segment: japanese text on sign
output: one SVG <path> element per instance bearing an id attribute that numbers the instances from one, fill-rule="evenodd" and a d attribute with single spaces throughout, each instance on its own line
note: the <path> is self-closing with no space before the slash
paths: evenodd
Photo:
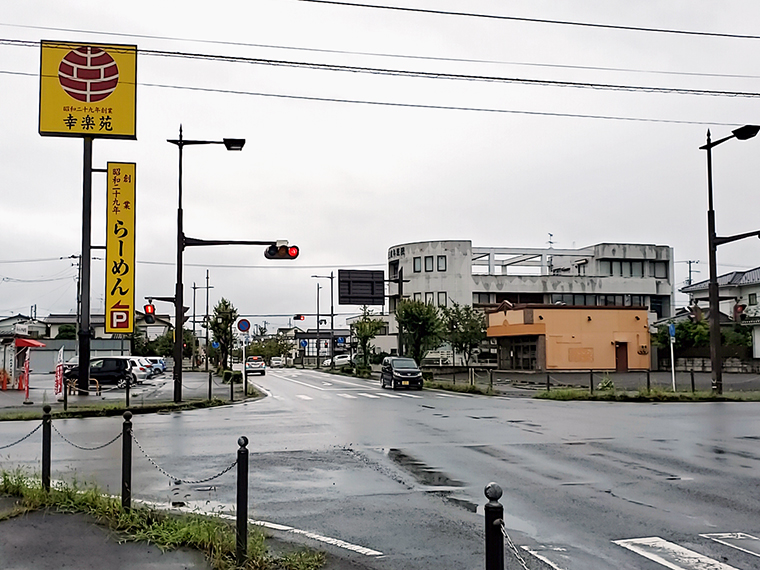
<path id="1" fill-rule="evenodd" d="M 106 318 L 105 329 L 107 333 L 134 333 L 134 302 L 135 229 L 135 175 L 136 165 L 132 163 L 108 163 L 107 168 L 108 181 L 107 186 L 108 191 L 106 225 Z"/>

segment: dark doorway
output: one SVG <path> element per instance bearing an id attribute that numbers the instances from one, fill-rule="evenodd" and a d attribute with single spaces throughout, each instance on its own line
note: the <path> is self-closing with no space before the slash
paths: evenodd
<path id="1" fill-rule="evenodd" d="M 616 343 L 615 347 L 616 361 L 616 372 L 628 372 L 628 364 L 627 343 Z"/>

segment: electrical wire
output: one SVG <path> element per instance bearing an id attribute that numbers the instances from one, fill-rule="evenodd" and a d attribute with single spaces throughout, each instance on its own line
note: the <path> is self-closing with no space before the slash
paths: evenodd
<path id="1" fill-rule="evenodd" d="M 406 54 L 327 49 L 317 48 L 224 41 L 176 37 L 77 30 L 39 26 L 29 26 L 0 23 L 0 26 L 7 26 L 92 34 L 110 36 L 121 36 L 187 42 L 281 50 L 301 51 L 315 53 L 403 59 L 426 61 L 435 61 L 455 63 L 471 63 L 495 65 L 505 65 L 578 70 L 616 72 L 681 76 L 724 78 L 758 79 L 759 75 L 695 72 L 595 66 L 511 61 L 486 59 L 412 55 Z M 0 45 L 12 45 L 28 47 L 37 47 L 39 42 L 23 40 L 0 39 Z"/>
<path id="2" fill-rule="evenodd" d="M 546 24 L 627 31 L 709 37 L 739 39 L 750 39 L 755 40 L 760 39 L 758 35 L 711 32 L 644 27 L 559 20 L 475 13 L 438 10 L 396 6 L 380 5 L 350 2 L 344 2 L 333 0 L 297 0 L 303 2 L 330 5 L 376 9 L 413 13 L 421 13 L 438 15 L 454 16 L 533 23 Z"/>

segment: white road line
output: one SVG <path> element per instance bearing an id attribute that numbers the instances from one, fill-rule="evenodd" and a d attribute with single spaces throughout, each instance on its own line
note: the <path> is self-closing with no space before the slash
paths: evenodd
<path id="1" fill-rule="evenodd" d="M 658 537 L 641 538 L 611 541 L 615 544 L 632 551 L 648 559 L 658 563 L 672 570 L 737 570 L 737 569 L 713 559 Z"/>
<path id="2" fill-rule="evenodd" d="M 295 534 L 299 534 L 318 541 L 368 556 L 383 556 L 382 552 L 341 540 L 288 526 L 261 520 L 248 519 L 249 523 L 254 525 L 285 532 L 291 532 Z M 237 520 L 236 515 L 232 515 L 215 511 L 210 512 L 206 512 L 196 506 L 190 507 L 179 507 L 169 506 L 164 503 L 141 499 L 132 498 L 132 504 L 139 504 L 165 511 L 176 511 L 194 514 L 201 513 L 211 517 L 217 517 L 232 520 Z M 59 487 L 63 486 L 63 482 L 59 480 L 51 480 L 51 485 Z M 119 499 L 122 497 L 115 495 L 103 495 L 115 499 Z M 27 481 L 31 483 L 31 478 Z M 229 506 L 230 510 L 233 508 Z"/>
<path id="3" fill-rule="evenodd" d="M 356 399 L 356 396 L 351 395 L 343 393 L 338 393 L 337 396 L 338 396 L 349 399 Z"/>
<path id="4" fill-rule="evenodd" d="M 733 533 L 724 533 L 702 534 L 698 536 L 710 539 L 714 541 L 755 556 L 760 557 L 760 538 L 744 533 L 738 532 Z"/>
<path id="5" fill-rule="evenodd" d="M 363 396 L 368 398 L 379 399 L 380 397 L 381 396 L 365 393 L 359 393 L 360 396 Z"/>
<path id="6" fill-rule="evenodd" d="M 537 552 L 531 549 L 526 546 L 522 546 L 520 547 L 529 553 L 533 556 L 546 564 L 552 568 L 556 570 L 563 570 L 555 564 L 545 557 L 541 555 Z"/>
<path id="7" fill-rule="evenodd" d="M 296 397 L 301 399 L 304 400 L 311 400 L 314 399 L 306 395 L 301 394 L 297 394 Z"/>
<path id="8" fill-rule="evenodd" d="M 389 398 L 402 398 L 402 396 L 394 394 L 389 394 L 384 392 L 380 392 L 379 395 L 382 396 Z"/>
<path id="9" fill-rule="evenodd" d="M 412 394 L 402 393 L 401 395 L 405 397 L 412 398 L 422 398 L 422 396 Z"/>

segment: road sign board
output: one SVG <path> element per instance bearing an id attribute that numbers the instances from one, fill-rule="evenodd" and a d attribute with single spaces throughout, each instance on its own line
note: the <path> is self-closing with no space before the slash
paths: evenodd
<path id="1" fill-rule="evenodd" d="M 212 348 L 216 348 L 215 349 L 219 348 L 220 344 L 218 343 L 220 342 L 214 341 L 212 343 Z"/>
<path id="2" fill-rule="evenodd" d="M 240 319 L 237 324 L 237 328 L 242 332 L 245 332 L 249 330 L 251 325 L 250 326 L 250 322 L 246 319 Z"/>
<path id="3" fill-rule="evenodd" d="M 384 271 L 380 270 L 344 270 L 340 269 L 338 272 L 339 304 L 344 305 L 384 305 L 385 301 L 384 276 Z"/>
<path id="4" fill-rule="evenodd" d="M 675 337 L 675 325 L 674 323 L 670 323 L 669 326 L 669 336 L 671 337 Z"/>
<path id="5" fill-rule="evenodd" d="M 337 343 L 340 344 L 346 343 L 345 342 L 345 338 L 343 337 L 338 337 L 337 339 Z"/>
<path id="6" fill-rule="evenodd" d="M 304 339 L 302 339 L 299 344 L 300 344 L 301 347 L 305 348 L 307 345 L 308 344 L 306 340 Z"/>

